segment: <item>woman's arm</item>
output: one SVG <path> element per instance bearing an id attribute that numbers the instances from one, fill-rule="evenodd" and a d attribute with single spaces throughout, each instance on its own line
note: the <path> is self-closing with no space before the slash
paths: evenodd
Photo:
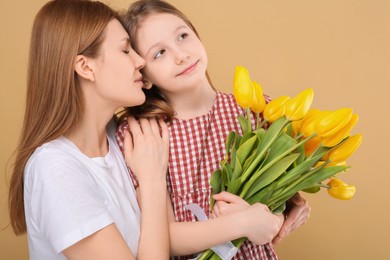
<path id="1" fill-rule="evenodd" d="M 124 240 L 122 236 L 114 224 L 111 224 L 106 227 L 83 239 L 77 243 L 67 248 L 62 252 L 69 260 L 76 259 L 94 260 L 107 259 L 116 259 L 120 260 L 135 259 L 130 250 L 128 246 Z"/>
<path id="2" fill-rule="evenodd" d="M 306 200 L 298 193 L 287 202 L 287 208 L 285 212 L 286 218 L 279 232 L 272 242 L 273 244 L 277 244 L 290 233 L 301 226 L 305 224 L 310 216 L 311 209 Z"/>
<path id="3" fill-rule="evenodd" d="M 137 191 L 141 212 L 141 233 L 138 254 L 139 259 L 169 259 L 169 241 L 166 196 L 167 196 L 166 185 L 166 178 L 169 150 L 169 136 L 168 129 L 165 123 L 161 120 L 157 122 L 155 119 L 140 119 L 139 123 L 133 118 L 128 119 L 130 133 L 125 130 L 124 151 L 127 164 L 138 179 L 139 185 Z M 153 250 L 149 249 L 153 246 Z"/>

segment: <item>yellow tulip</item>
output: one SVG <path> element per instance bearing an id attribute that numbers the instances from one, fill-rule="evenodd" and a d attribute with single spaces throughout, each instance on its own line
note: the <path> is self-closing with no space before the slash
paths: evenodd
<path id="1" fill-rule="evenodd" d="M 248 108 L 251 106 L 253 98 L 253 89 L 252 82 L 249 76 L 248 70 L 241 66 L 237 66 L 235 71 L 234 80 L 234 95 L 237 102 L 242 108 Z"/>
<path id="2" fill-rule="evenodd" d="M 347 138 L 350 134 L 351 129 L 352 129 L 357 122 L 358 120 L 358 115 L 356 114 L 352 114 L 351 118 L 347 125 L 341 129 L 336 133 L 333 135 L 323 139 L 322 145 L 326 147 L 332 147 L 340 143 L 343 139 Z"/>
<path id="3" fill-rule="evenodd" d="M 299 120 L 303 118 L 307 113 L 313 101 L 314 93 L 313 89 L 310 88 L 303 91 L 288 101 L 285 106 L 285 116 L 291 121 Z"/>
<path id="4" fill-rule="evenodd" d="M 267 122 L 273 122 L 275 121 L 279 118 L 283 116 L 284 116 L 285 110 L 285 106 L 284 106 L 286 103 L 290 98 L 287 96 L 282 96 L 280 97 L 275 99 L 271 101 L 267 104 L 266 105 L 264 109 L 263 115 Z"/>
<path id="5" fill-rule="evenodd" d="M 317 110 L 319 109 L 312 109 L 308 111 L 307 115 L 303 118 L 301 126 L 301 132 L 304 137 L 308 137 L 315 133 L 316 127 L 318 123 L 328 112 Z"/>
<path id="6" fill-rule="evenodd" d="M 252 82 L 253 90 L 253 99 L 252 103 L 250 107 L 253 112 L 255 113 L 259 113 L 263 112 L 266 102 L 263 93 L 262 88 L 259 83 L 258 83 L 255 81 Z"/>
<path id="7" fill-rule="evenodd" d="M 334 149 L 330 150 L 330 152 L 324 156 L 325 161 L 326 160 L 330 160 L 332 162 L 340 162 L 344 161 L 354 153 L 361 143 L 362 139 L 362 134 L 358 134 L 350 137 L 346 140 L 339 146 Z"/>
<path id="8" fill-rule="evenodd" d="M 303 120 L 295 120 L 297 121 L 293 121 L 291 124 L 292 131 L 292 135 L 295 136 L 299 134 L 301 130 L 300 131 L 302 123 Z"/>
<path id="9" fill-rule="evenodd" d="M 324 167 L 337 166 L 347 166 L 346 162 L 344 161 L 340 162 L 332 162 L 326 163 L 328 164 Z M 314 166 L 316 168 L 320 166 L 326 162 L 326 161 L 321 160 L 317 162 Z M 348 168 L 343 171 L 344 172 L 345 172 L 349 169 Z"/>
<path id="10" fill-rule="evenodd" d="M 316 133 L 322 137 L 328 137 L 334 134 L 347 125 L 351 118 L 352 114 L 352 109 L 348 108 L 342 108 L 344 109 L 339 109 L 330 113 L 322 118 L 318 123 L 316 127 Z"/>
<path id="11" fill-rule="evenodd" d="M 328 191 L 329 195 L 337 199 L 343 200 L 347 200 L 351 199 L 354 195 L 356 191 L 356 189 L 354 185 L 349 185 L 345 183 L 338 179 L 335 178 L 330 180 L 327 184 L 329 186 Z"/>
<path id="12" fill-rule="evenodd" d="M 305 154 L 308 155 L 309 155 L 320 146 L 322 139 L 321 137 L 317 136 L 315 136 L 309 140 L 304 144 Z"/>
<path id="13" fill-rule="evenodd" d="M 346 161 L 342 161 L 338 162 L 329 162 L 327 166 L 347 166 L 347 165 Z M 344 170 L 344 172 L 348 170 L 348 168 Z"/>

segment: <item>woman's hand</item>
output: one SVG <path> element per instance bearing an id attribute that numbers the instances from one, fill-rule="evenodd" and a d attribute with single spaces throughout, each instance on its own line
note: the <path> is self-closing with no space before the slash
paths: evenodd
<path id="1" fill-rule="evenodd" d="M 169 152 L 169 134 L 167 126 L 163 120 L 149 119 L 143 118 L 138 121 L 132 117 L 128 118 L 129 131 L 124 131 L 124 153 L 126 162 L 136 176 L 140 183 L 145 181 L 150 182 L 156 180 L 165 180 L 166 176 Z"/>
<path id="2" fill-rule="evenodd" d="M 286 217 L 284 222 L 279 232 L 272 242 L 273 244 L 277 244 L 285 237 L 294 230 L 306 223 L 310 215 L 311 208 L 306 200 L 298 193 L 287 202 L 287 208 L 285 212 Z"/>

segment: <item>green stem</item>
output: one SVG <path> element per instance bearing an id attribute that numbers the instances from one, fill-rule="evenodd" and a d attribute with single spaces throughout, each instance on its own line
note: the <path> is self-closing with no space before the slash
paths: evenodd
<path id="1" fill-rule="evenodd" d="M 210 258 L 212 256 L 210 255 L 216 254 L 210 249 L 209 249 L 205 251 L 196 259 L 199 260 L 206 260 Z"/>
<path id="2" fill-rule="evenodd" d="M 260 118 L 260 113 L 256 113 L 256 129 L 259 129 L 261 125 Z"/>
<path id="3" fill-rule="evenodd" d="M 247 120 L 248 132 L 251 132 L 252 131 L 251 116 L 251 112 L 250 108 L 247 108 L 246 111 L 247 116 Z"/>

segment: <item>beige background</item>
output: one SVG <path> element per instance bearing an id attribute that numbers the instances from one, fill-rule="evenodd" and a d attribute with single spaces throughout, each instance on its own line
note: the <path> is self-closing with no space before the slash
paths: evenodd
<path id="1" fill-rule="evenodd" d="M 229 0 L 198 1 L 169 0 L 190 17 L 200 33 L 209 55 L 209 70 L 217 89 L 231 92 L 233 71 L 236 65 L 242 65 L 248 68 L 252 77 L 261 83 L 265 92 L 274 97 L 282 95 L 293 95 L 308 87 L 315 88 L 315 101 L 313 107 L 328 109 L 351 107 L 361 116 L 354 132 L 363 134 L 364 140 L 359 150 L 348 162 L 354 167 L 342 177 L 357 186 L 357 193 L 354 199 L 346 202 L 333 200 L 324 192 L 314 195 L 304 195 L 309 199 L 312 210 L 311 218 L 305 226 L 288 237 L 276 248 L 282 259 L 320 260 L 365 259 L 390 259 L 388 241 L 390 212 L 389 208 L 390 184 L 388 157 L 390 122 L 389 112 L 390 60 L 390 2 L 386 0 L 332 0 L 322 1 L 312 0 L 278 1 L 256 0 L 239 1 Z M 0 140 L 0 259 L 28 259 L 26 237 L 16 238 L 9 228 L 6 202 L 9 171 L 5 172 L 7 162 L 16 145 L 23 116 L 27 57 L 30 31 L 34 15 L 46 0 L 23 0 L 19 1 L 1 0 L 0 5 L 1 58 L 0 63 L 0 109 L 2 125 Z M 113 8 L 127 8 L 130 0 L 106 0 Z"/>

